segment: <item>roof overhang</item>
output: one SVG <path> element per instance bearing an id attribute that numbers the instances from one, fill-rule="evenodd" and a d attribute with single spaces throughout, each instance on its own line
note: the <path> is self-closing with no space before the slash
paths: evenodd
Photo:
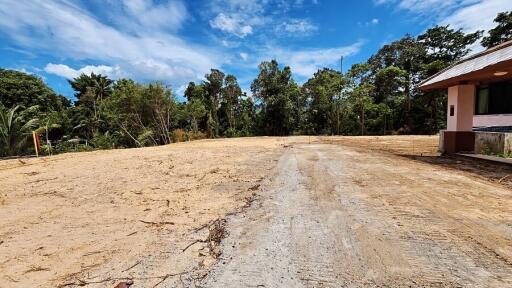
<path id="1" fill-rule="evenodd" d="M 502 44 L 471 56 L 462 60 L 421 82 L 418 86 L 421 90 L 427 91 L 437 89 L 442 89 L 461 84 L 475 84 L 512 79 L 512 40 Z M 496 72 L 508 72 L 504 75 L 495 75 Z"/>

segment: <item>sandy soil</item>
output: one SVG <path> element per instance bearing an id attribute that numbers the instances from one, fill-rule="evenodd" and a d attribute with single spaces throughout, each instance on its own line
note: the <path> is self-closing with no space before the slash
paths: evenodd
<path id="1" fill-rule="evenodd" d="M 503 287 L 512 285 L 512 194 L 508 175 L 512 174 L 512 168 L 451 157 L 441 157 L 436 153 L 437 137 L 413 136 L 389 136 L 385 137 L 324 137 L 254 138 L 198 141 L 150 148 L 65 154 L 46 158 L 0 161 L 0 287 L 113 287 L 121 281 L 134 281 L 133 287 L 259 287 L 333 287 L 346 286 Z M 216 219 L 226 219 L 227 238 L 218 246 L 210 242 L 214 225 Z"/>
<path id="2" fill-rule="evenodd" d="M 194 230 L 241 209 L 256 190 L 261 179 L 267 176 L 285 145 L 285 140 L 276 138 L 248 139 L 198 141 L 151 148 L 73 153 L 44 158 L 0 161 L 0 287 L 47 287 L 91 283 L 88 287 L 111 287 L 125 278 L 132 278 L 136 287 L 151 287 L 158 283 L 172 287 L 180 278 L 171 274 L 201 275 L 213 261 L 206 243 L 198 243 L 183 253 L 182 249 L 195 240 L 206 239 L 209 229 Z"/>

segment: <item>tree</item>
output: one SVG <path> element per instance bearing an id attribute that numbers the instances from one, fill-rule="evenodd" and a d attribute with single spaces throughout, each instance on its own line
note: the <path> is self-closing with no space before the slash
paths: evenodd
<path id="1" fill-rule="evenodd" d="M 315 134 L 335 134 L 339 133 L 339 124 L 338 101 L 342 90 L 347 80 L 342 76 L 340 72 L 327 68 L 323 69 L 318 71 L 303 85 L 302 89 L 305 96 L 309 100 L 308 114 Z"/>
<path id="2" fill-rule="evenodd" d="M 205 75 L 206 81 L 204 82 L 204 86 L 208 96 L 208 111 L 209 109 L 208 117 L 209 137 L 214 138 L 219 135 L 219 117 L 217 112 L 219 108 L 222 90 L 223 88 L 225 74 L 217 69 L 211 69 L 210 73 Z"/>
<path id="3" fill-rule="evenodd" d="M 374 88 L 371 84 L 363 84 L 356 87 L 352 92 L 349 97 L 351 105 L 350 108 L 358 114 L 358 116 L 360 127 L 360 135 L 365 135 L 367 130 L 366 127 L 366 123 L 367 119 L 366 115 L 371 108 L 372 108 L 373 104 L 372 98 L 369 96 Z"/>
<path id="4" fill-rule="evenodd" d="M 113 88 L 112 96 L 101 101 L 103 114 L 108 123 L 112 125 L 106 132 L 111 131 L 110 136 L 113 136 L 117 132 L 123 136 L 120 140 L 120 144 L 128 146 L 142 146 L 168 144 L 172 142 L 171 134 L 177 122 L 176 111 L 177 107 L 173 97 L 171 89 L 167 88 L 161 83 L 151 83 L 146 85 L 138 84 L 129 79 L 121 79 L 116 82 Z"/>
<path id="5" fill-rule="evenodd" d="M 496 46 L 502 43 L 512 39 L 512 10 L 507 12 L 502 12 L 497 15 L 494 21 L 498 25 L 494 28 L 489 30 L 488 33 L 489 35 L 483 38 L 481 42 L 482 46 L 489 48 Z"/>
<path id="6" fill-rule="evenodd" d="M 418 42 L 425 47 L 425 50 L 427 54 L 427 62 L 429 63 L 435 61 L 441 61 L 447 65 L 466 56 L 471 51 L 468 47 L 479 39 L 482 35 L 482 31 L 477 31 L 473 33 L 463 33 L 462 29 L 456 30 L 449 28 L 449 25 L 443 26 L 436 25 L 417 37 Z"/>
<path id="7" fill-rule="evenodd" d="M 35 131 L 39 133 L 44 132 L 45 134 L 46 145 L 48 145 L 48 152 L 52 154 L 51 147 L 51 143 L 49 139 L 50 131 L 53 129 L 57 129 L 62 127 L 61 123 L 62 121 L 62 113 L 56 111 L 52 111 L 44 114 L 42 118 L 39 122 L 40 126 L 37 130 Z"/>
<path id="8" fill-rule="evenodd" d="M 0 103 L 7 108 L 12 108 L 19 105 L 22 108 L 37 106 L 40 112 L 55 111 L 61 111 L 64 109 L 69 107 L 71 103 L 65 97 L 58 95 L 42 81 L 39 77 L 18 71 L 2 69 L 0 67 Z"/>
<path id="9" fill-rule="evenodd" d="M 251 84 L 251 90 L 255 98 L 261 102 L 262 124 L 261 131 L 269 135 L 289 135 L 293 128 L 293 103 L 290 98 L 289 89 L 295 84 L 291 78 L 291 70 L 287 65 L 282 69 L 280 69 L 276 60 L 264 61 L 258 66 L 260 71 L 257 77 Z"/>
<path id="10" fill-rule="evenodd" d="M 252 135 L 256 133 L 255 129 L 257 128 L 255 124 L 256 116 L 256 112 L 255 105 L 251 97 L 247 97 L 246 95 L 240 99 L 239 104 L 236 108 L 237 130 L 239 136 L 248 136 Z"/>
<path id="11" fill-rule="evenodd" d="M 228 125 L 230 130 L 235 130 L 236 124 L 235 111 L 238 104 L 239 100 L 242 95 L 242 91 L 239 85 L 235 76 L 231 75 L 227 75 L 225 79 L 225 85 L 223 88 L 223 100 L 225 103 L 226 109 L 226 117 L 228 121 Z"/>
<path id="12" fill-rule="evenodd" d="M 97 122 L 101 122 L 101 111 L 99 111 L 99 103 L 103 100 L 109 97 L 112 93 L 112 89 L 113 81 L 106 76 L 92 73 L 89 75 L 82 74 L 78 77 L 68 81 L 73 89 L 75 90 L 75 97 L 78 99 L 75 104 L 77 106 L 83 106 L 92 111 L 94 120 Z"/>
<path id="13" fill-rule="evenodd" d="M 206 113 L 206 109 L 204 105 L 198 100 L 192 100 L 187 103 L 185 107 L 186 112 L 188 117 L 190 121 L 191 128 L 194 133 L 196 133 L 199 131 L 199 127 L 198 122 Z"/>
<path id="14" fill-rule="evenodd" d="M 38 120 L 34 118 L 28 119 L 23 111 L 20 110 L 20 106 L 16 106 L 10 109 L 0 106 L 0 155 L 5 156 L 9 156 L 22 154 L 25 150 L 27 145 L 28 139 L 31 139 L 31 131 L 37 127 Z M 38 109 L 34 106 L 27 109 Z"/>

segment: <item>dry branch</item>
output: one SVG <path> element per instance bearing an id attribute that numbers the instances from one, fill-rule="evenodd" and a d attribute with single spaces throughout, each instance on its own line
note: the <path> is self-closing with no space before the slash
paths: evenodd
<path id="1" fill-rule="evenodd" d="M 175 225 L 175 223 L 173 222 L 168 221 L 156 222 L 151 221 L 139 220 L 141 222 L 145 224 L 152 225 L 162 226 L 163 225 Z"/>
<path id="2" fill-rule="evenodd" d="M 126 269 L 121 271 L 121 272 L 125 272 L 133 268 L 141 263 L 141 260 L 138 261 L 133 265 Z"/>
<path id="3" fill-rule="evenodd" d="M 182 249 L 182 252 L 184 252 L 193 245 L 197 243 L 203 243 L 207 241 L 203 240 L 199 240 L 201 239 L 197 240 L 196 240 L 187 245 L 186 247 Z"/>

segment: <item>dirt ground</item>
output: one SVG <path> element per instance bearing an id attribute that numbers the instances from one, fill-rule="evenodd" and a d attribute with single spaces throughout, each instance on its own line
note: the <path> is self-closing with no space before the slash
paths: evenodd
<path id="1" fill-rule="evenodd" d="M 461 287 L 512 287 L 512 192 L 508 176 L 512 174 L 512 168 L 454 157 L 439 157 L 436 151 L 438 138 L 434 136 L 388 136 L 384 137 L 269 137 L 200 141 L 150 148 L 65 154 L 47 158 L 0 161 L 0 287 L 113 287 L 121 281 L 133 281 L 133 287 Z M 225 233 L 227 237 L 217 246 L 217 242 Z"/>
<path id="2" fill-rule="evenodd" d="M 195 240 L 206 240 L 209 229 L 194 230 L 242 209 L 257 190 L 258 184 L 273 168 L 286 142 L 278 138 L 248 139 L 197 141 L 150 148 L 73 153 L 44 158 L 0 161 L 0 287 L 41 287 L 74 286 L 91 283 L 87 287 L 111 287 L 127 278 L 133 279 L 135 287 L 151 287 L 157 284 L 172 287 L 179 283 L 180 276 L 200 275 L 214 261 L 206 244 L 200 242 L 183 252 L 183 248 Z"/>

